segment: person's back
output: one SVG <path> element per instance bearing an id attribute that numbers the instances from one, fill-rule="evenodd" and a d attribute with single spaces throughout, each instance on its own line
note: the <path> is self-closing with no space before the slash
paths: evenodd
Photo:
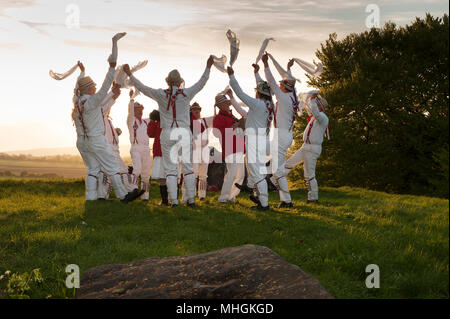
<path id="1" fill-rule="evenodd" d="M 161 125 L 161 141 L 164 170 L 170 202 L 172 206 L 178 206 L 177 191 L 177 183 L 179 167 L 178 159 L 173 158 L 172 147 L 180 147 L 183 151 L 181 158 L 182 169 L 186 188 L 186 195 L 188 206 L 195 206 L 195 180 L 192 163 L 192 134 L 190 128 L 190 119 L 189 112 L 191 99 L 204 87 L 209 77 L 210 69 L 213 63 L 213 57 L 209 56 L 206 67 L 199 81 L 189 88 L 183 88 L 184 82 L 177 70 L 172 70 L 165 79 L 169 89 L 154 89 L 145 85 L 133 76 L 128 64 L 123 65 L 123 70 L 130 78 L 131 83 L 141 92 L 157 102 L 160 115 Z"/>

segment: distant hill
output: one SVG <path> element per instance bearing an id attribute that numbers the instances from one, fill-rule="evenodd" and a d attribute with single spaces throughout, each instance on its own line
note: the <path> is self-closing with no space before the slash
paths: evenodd
<path id="1" fill-rule="evenodd" d="M 45 148 L 25 150 L 7 151 L 0 153 L 5 153 L 11 155 L 21 155 L 44 156 L 67 155 L 80 155 L 76 147 L 61 147 L 59 148 Z M 120 145 L 120 150 L 122 157 L 126 157 L 130 156 L 130 145 Z"/>

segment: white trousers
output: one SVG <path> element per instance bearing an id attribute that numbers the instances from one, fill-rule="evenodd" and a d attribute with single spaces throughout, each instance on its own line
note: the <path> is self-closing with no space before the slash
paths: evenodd
<path id="1" fill-rule="evenodd" d="M 118 162 L 120 169 L 122 180 L 126 189 L 130 192 L 135 188 L 133 184 L 132 183 L 132 177 L 128 172 L 128 166 L 125 164 L 120 155 L 120 151 L 118 145 L 114 145 L 112 148 L 117 162 Z"/>
<path id="2" fill-rule="evenodd" d="M 235 201 L 236 197 L 239 195 L 240 191 L 235 185 L 235 183 L 242 185 L 243 181 L 245 177 L 245 169 L 244 156 L 242 152 L 237 153 L 228 155 L 225 159 L 227 172 L 224 177 L 223 183 L 220 196 L 218 200 L 220 202 Z"/>
<path id="3" fill-rule="evenodd" d="M 173 204 L 178 204 L 177 193 L 177 183 L 179 170 L 178 155 L 181 149 L 183 153 L 181 157 L 180 156 L 182 171 L 184 178 L 185 188 L 183 196 L 189 204 L 195 202 L 196 188 L 196 182 L 193 170 L 192 161 L 192 134 L 189 128 L 163 128 L 161 132 L 161 141 L 164 169 L 166 176 L 166 181 L 168 192 L 169 201 Z"/>
<path id="4" fill-rule="evenodd" d="M 130 192 L 135 188 L 132 182 L 132 176 L 128 172 L 128 167 L 123 161 L 120 155 L 120 151 L 118 145 L 114 144 L 110 144 L 115 158 L 120 168 L 120 172 L 121 178 L 126 190 Z M 98 185 L 97 194 L 99 198 L 103 198 L 107 199 L 109 198 L 112 187 L 111 183 L 107 175 L 101 170 L 98 179 Z"/>
<path id="5" fill-rule="evenodd" d="M 194 163 L 192 164 L 193 168 L 194 176 L 198 181 L 197 192 L 197 196 L 200 198 L 206 198 L 207 186 L 207 180 L 208 174 L 207 176 L 208 171 L 209 163 Z M 183 180 L 182 189 L 182 203 L 186 203 L 187 201 L 186 195 L 187 195 L 186 185 L 185 184 Z"/>
<path id="6" fill-rule="evenodd" d="M 254 189 L 256 195 L 258 196 L 262 206 L 268 206 L 268 187 L 265 179 L 268 172 L 265 162 L 267 155 L 268 135 L 245 135 L 245 141 L 247 156 L 247 165 L 249 174 L 247 183 L 249 187 Z"/>
<path id="7" fill-rule="evenodd" d="M 283 201 L 287 203 L 291 203 L 291 198 L 287 180 L 285 168 L 286 158 L 286 153 L 290 146 L 292 145 L 293 139 L 292 131 L 284 129 L 277 129 L 275 132 L 271 147 L 271 151 L 273 155 L 271 163 L 272 165 L 272 169 L 273 179 L 278 187 L 279 191 L 280 201 Z"/>
<path id="8" fill-rule="evenodd" d="M 154 158 L 153 156 L 152 167 L 152 171 L 151 178 L 155 180 L 164 179 L 166 177 L 164 172 L 163 161 L 161 156 L 155 156 Z"/>
<path id="9" fill-rule="evenodd" d="M 77 140 L 77 147 L 87 168 L 86 189 L 86 200 L 95 200 L 98 198 L 97 189 L 97 180 L 101 170 L 109 176 L 113 188 L 117 197 L 122 199 L 126 196 L 127 192 L 121 180 L 120 173 L 120 168 L 115 158 L 112 150 L 110 146 L 107 142 L 105 136 L 99 136 L 86 138 L 79 136 Z"/>
<path id="10" fill-rule="evenodd" d="M 315 172 L 317 160 L 321 153 L 321 145 L 303 144 L 301 148 L 287 160 L 285 167 L 287 175 L 291 169 L 300 164 L 303 163 L 305 181 L 308 189 L 308 200 L 318 200 L 318 185 L 317 181 L 315 177 Z"/>
<path id="11" fill-rule="evenodd" d="M 141 177 L 141 190 L 145 190 L 145 193 L 140 198 L 144 200 L 149 200 L 149 183 L 150 175 L 151 161 L 150 150 L 148 146 L 144 146 L 133 144 L 130 150 L 133 165 L 133 169 L 132 180 L 133 188 L 138 188 L 138 184 L 139 176 Z"/>

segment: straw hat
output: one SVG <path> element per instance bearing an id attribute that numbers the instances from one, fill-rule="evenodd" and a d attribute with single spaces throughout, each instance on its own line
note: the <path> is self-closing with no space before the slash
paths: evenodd
<path id="1" fill-rule="evenodd" d="M 141 104 L 137 102 L 134 103 L 134 108 L 139 108 L 144 109 L 144 106 Z"/>
<path id="2" fill-rule="evenodd" d="M 222 103 L 228 101 L 228 98 L 223 94 L 220 93 L 216 95 L 215 100 L 215 106 L 217 106 Z"/>
<path id="3" fill-rule="evenodd" d="M 81 94 L 83 95 L 83 94 L 87 93 L 88 89 L 94 86 L 96 86 L 95 82 L 93 81 L 91 77 L 87 76 L 86 77 L 80 78 L 78 81 L 78 88 Z"/>
<path id="4" fill-rule="evenodd" d="M 271 97 L 271 91 L 269 86 L 267 82 L 265 81 L 260 81 L 259 83 L 258 81 L 257 87 L 255 89 L 258 93 Z"/>
<path id="5" fill-rule="evenodd" d="M 166 82 L 169 86 L 174 85 L 180 87 L 183 82 L 184 84 L 184 81 L 180 74 L 178 70 L 174 69 L 175 70 L 170 71 L 167 77 L 166 78 Z"/>
<path id="6" fill-rule="evenodd" d="M 292 91 L 294 90 L 296 81 L 297 80 L 288 78 L 281 81 L 280 82 L 287 90 Z"/>

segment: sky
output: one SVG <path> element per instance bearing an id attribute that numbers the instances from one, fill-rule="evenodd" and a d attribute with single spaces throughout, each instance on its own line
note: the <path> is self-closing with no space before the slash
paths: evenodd
<path id="1" fill-rule="evenodd" d="M 267 50 L 284 66 L 293 56 L 316 63 L 315 53 L 334 31 L 340 39 L 353 32 L 366 31 L 367 5 L 374 4 L 379 8 L 380 26 L 389 21 L 402 25 L 410 23 L 417 17 L 424 17 L 427 11 L 437 17 L 449 12 L 448 1 L 435 0 L 415 1 L 377 1 L 339 0 L 331 1 L 273 0 L 269 1 L 239 0 L 218 1 L 214 0 L 173 0 L 159 1 L 131 0 L 125 1 L 99 0 L 33 0 L 11 1 L 1 0 L 0 5 L 0 55 L 1 79 L 0 112 L 0 152 L 44 148 L 70 147 L 75 145 L 76 135 L 70 116 L 72 107 L 71 99 L 78 72 L 63 81 L 56 81 L 49 76 L 49 70 L 65 72 L 80 59 L 84 64 L 87 72 L 100 86 L 108 69 L 107 58 L 111 51 L 111 38 L 115 33 L 125 31 L 128 35 L 119 42 L 119 64 L 129 63 L 133 65 L 142 60 L 148 60 L 148 66 L 134 74 L 145 84 L 154 88 L 165 88 L 165 78 L 170 70 L 178 68 L 188 87 L 200 78 L 210 54 L 229 57 L 229 43 L 225 34 L 229 28 L 240 38 L 240 52 L 234 67 L 236 77 L 245 91 L 251 95 L 255 86 L 252 64 L 264 39 L 274 37 Z M 215 93 L 223 90 L 228 83 L 228 76 L 213 67 L 208 84 L 194 99 L 202 106 L 204 116 L 212 116 Z M 128 91 L 124 90 L 111 111 L 114 125 L 123 129 L 120 144 L 129 144 L 126 122 Z M 297 87 L 298 91 L 308 90 L 307 78 L 298 66 L 293 66 L 293 74 L 303 81 Z M 144 115 L 158 107 L 154 101 L 141 95 L 136 99 L 145 106 Z"/>

